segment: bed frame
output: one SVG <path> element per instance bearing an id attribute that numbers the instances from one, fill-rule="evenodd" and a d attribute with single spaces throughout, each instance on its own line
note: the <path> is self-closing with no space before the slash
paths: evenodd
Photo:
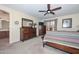
<path id="1" fill-rule="evenodd" d="M 63 45 L 51 42 L 44 41 L 44 36 L 46 35 L 44 35 L 41 37 L 43 42 L 43 47 L 45 47 L 45 45 L 56 48 L 57 49 L 67 52 L 73 54 L 79 54 L 79 49 L 76 48 Z"/>

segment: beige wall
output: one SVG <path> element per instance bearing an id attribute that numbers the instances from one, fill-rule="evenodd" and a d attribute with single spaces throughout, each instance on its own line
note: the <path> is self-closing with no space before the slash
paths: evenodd
<path id="1" fill-rule="evenodd" d="M 9 28 L 10 32 L 10 38 L 9 42 L 11 43 L 15 42 L 20 41 L 20 30 L 22 22 L 22 18 L 30 19 L 37 23 L 37 18 L 34 17 L 23 13 L 13 9 L 6 7 L 2 5 L 0 5 L 0 9 L 5 11 L 9 13 L 10 15 L 10 30 Z M 20 24 L 15 24 L 15 21 L 18 21 L 19 23 Z"/>
<path id="2" fill-rule="evenodd" d="M 43 19 L 45 20 L 49 20 L 58 19 L 57 24 L 57 30 L 58 30 L 62 31 L 60 30 L 67 31 L 77 31 L 79 28 L 79 13 L 75 14 L 74 14 L 62 16 L 53 18 L 47 19 Z M 66 19 L 67 18 L 72 18 L 72 28 L 62 28 L 62 19 Z"/>

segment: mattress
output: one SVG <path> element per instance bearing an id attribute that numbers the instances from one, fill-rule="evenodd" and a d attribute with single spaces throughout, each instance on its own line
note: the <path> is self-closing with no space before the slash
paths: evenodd
<path id="1" fill-rule="evenodd" d="M 79 39 L 79 32 L 53 32 L 49 31 L 45 33 L 48 35 L 50 35 L 58 37 L 64 37 L 67 38 L 65 37 L 70 38 Z"/>
<path id="2" fill-rule="evenodd" d="M 46 33 L 46 37 L 55 39 L 60 40 L 72 42 L 77 43 L 79 43 L 79 33 L 67 32 L 52 32 L 50 31 Z"/>
<path id="3" fill-rule="evenodd" d="M 46 41 L 55 43 L 68 46 L 78 48 L 79 50 L 79 33 L 67 32 L 48 32 L 45 36 L 44 41 Z"/>

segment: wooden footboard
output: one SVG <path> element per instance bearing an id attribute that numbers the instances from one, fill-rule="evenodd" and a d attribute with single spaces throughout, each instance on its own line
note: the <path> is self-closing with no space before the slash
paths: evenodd
<path id="1" fill-rule="evenodd" d="M 47 45 L 61 50 L 72 54 L 79 54 L 79 49 L 72 47 L 67 46 L 55 43 L 47 42 L 45 42 L 44 45 Z"/>

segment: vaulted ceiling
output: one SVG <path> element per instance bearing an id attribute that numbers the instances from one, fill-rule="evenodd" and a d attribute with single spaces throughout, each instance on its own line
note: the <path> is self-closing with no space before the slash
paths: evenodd
<path id="1" fill-rule="evenodd" d="M 36 17 L 40 19 L 53 18 L 54 17 L 66 15 L 70 14 L 79 13 L 79 4 L 51 4 L 51 9 L 61 6 L 62 8 L 62 9 L 55 11 L 54 10 L 55 14 L 56 15 L 49 14 L 45 16 L 44 17 L 44 13 L 42 12 L 37 12 L 40 10 L 47 10 L 47 5 L 45 4 L 5 4 L 3 5 L 17 10 L 25 13 Z"/>

